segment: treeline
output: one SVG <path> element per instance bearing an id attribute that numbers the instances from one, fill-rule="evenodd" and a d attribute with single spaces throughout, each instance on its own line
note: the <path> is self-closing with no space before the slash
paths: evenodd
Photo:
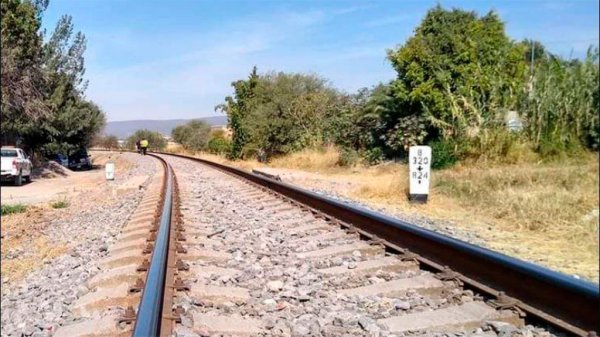
<path id="1" fill-rule="evenodd" d="M 136 142 L 145 139 L 148 141 L 148 149 L 154 151 L 161 151 L 165 149 L 167 145 L 167 141 L 166 141 L 161 133 L 155 131 L 151 131 L 146 129 L 141 129 L 143 130 L 138 130 L 132 135 L 127 138 L 125 142 L 125 147 L 132 150 L 136 148 Z"/>
<path id="2" fill-rule="evenodd" d="M 120 149 L 121 146 L 120 146 L 118 137 L 114 135 L 106 135 L 96 134 L 91 143 L 91 146 L 110 150 L 119 149 Z"/>
<path id="3" fill-rule="evenodd" d="M 71 17 L 67 15 L 61 17 L 54 30 L 44 43 L 45 32 L 41 31 L 43 11 L 48 7 L 48 0 L 0 0 L 1 30 L 1 87 L 2 93 L 1 108 L 2 130 L 2 144 L 12 144 L 21 146 L 33 152 L 45 154 L 66 153 L 80 147 L 89 145 L 94 135 L 105 126 L 105 115 L 95 103 L 85 98 L 84 92 L 88 83 L 82 78 L 85 72 L 84 55 L 86 48 L 86 39 L 83 33 L 75 32 Z"/>
<path id="4" fill-rule="evenodd" d="M 171 133 L 174 141 L 180 144 L 185 150 L 192 151 L 204 151 L 216 154 L 224 154 L 229 152 L 230 148 L 230 142 L 222 129 L 212 130 L 209 124 L 201 120 L 192 120 L 185 124 L 175 127 Z"/>
<path id="5" fill-rule="evenodd" d="M 550 53 L 538 42 L 528 40 L 516 42 L 506 36 L 504 25 L 496 13 L 492 12 L 480 17 L 475 13 L 457 9 L 447 10 L 438 5 L 431 9 L 406 43 L 387 52 L 387 58 L 398 74 L 395 80 L 350 94 L 341 92 L 317 75 L 278 73 L 259 74 L 255 67 L 247 78 L 231 83 L 235 93 L 215 108 L 227 114 L 233 135 L 227 154 L 232 159 L 256 157 L 262 160 L 307 148 L 333 144 L 341 147 L 341 164 L 349 164 L 361 159 L 368 163 L 377 163 L 385 158 L 405 158 L 409 145 L 430 144 L 434 151 L 434 167 L 443 167 L 465 158 L 516 161 L 529 156 L 544 158 L 568 155 L 586 149 L 597 150 L 600 142 L 598 116 L 598 48 L 590 48 L 585 60 L 565 60 Z"/>

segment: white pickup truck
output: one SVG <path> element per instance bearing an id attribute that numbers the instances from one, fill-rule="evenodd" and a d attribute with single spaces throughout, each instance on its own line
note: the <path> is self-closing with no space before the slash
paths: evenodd
<path id="1" fill-rule="evenodd" d="M 19 186 L 23 184 L 23 180 L 30 181 L 32 168 L 32 164 L 29 158 L 22 149 L 11 147 L 0 147 L 1 157 L 1 164 L 0 168 L 1 178 L 2 181 L 13 181 L 15 185 Z"/>

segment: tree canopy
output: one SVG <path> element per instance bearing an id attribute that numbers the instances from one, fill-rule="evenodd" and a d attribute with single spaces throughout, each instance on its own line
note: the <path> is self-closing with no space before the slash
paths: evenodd
<path id="1" fill-rule="evenodd" d="M 323 126 L 333 113 L 338 102 L 337 92 L 327 84 L 326 80 L 314 75 L 277 73 L 269 73 L 259 76 L 254 68 L 247 81 L 237 81 L 232 84 L 235 89 L 235 98 L 227 97 L 225 103 L 217 108 L 227 112 L 230 121 L 230 125 L 234 131 L 232 149 L 232 157 L 241 157 L 259 154 L 266 157 L 292 152 L 308 146 L 321 144 L 325 141 L 326 135 Z"/>
<path id="2" fill-rule="evenodd" d="M 273 72 L 259 74 L 255 66 L 248 78 L 231 83 L 235 92 L 216 108 L 227 114 L 233 135 L 229 156 L 234 159 L 252 156 L 265 159 L 309 147 L 336 144 L 350 157 L 360 156 L 370 163 L 376 163 L 385 158 L 404 158 L 410 145 L 431 144 L 438 158 L 448 158 L 448 162 L 468 157 L 509 158 L 510 149 L 527 147 L 544 157 L 567 153 L 567 149 L 584 148 L 597 149 L 600 143 L 600 129 L 598 125 L 598 48 L 591 48 L 586 60 L 565 60 L 548 52 L 540 42 L 531 40 L 515 41 L 507 36 L 504 25 L 497 13 L 492 11 L 482 16 L 472 12 L 459 9 L 445 9 L 439 5 L 430 9 L 405 43 L 387 51 L 387 57 L 397 74 L 394 80 L 349 94 L 338 91 L 317 75 Z M 516 115 L 525 125 L 521 131 L 508 130 L 506 118 Z"/>
<path id="3" fill-rule="evenodd" d="M 167 147 L 167 142 L 162 134 L 158 132 L 152 131 L 145 129 L 140 129 L 142 130 L 137 130 L 130 136 L 126 140 L 125 145 L 128 149 L 132 149 L 132 150 L 136 148 L 136 142 L 144 139 L 148 140 L 148 149 L 156 151 L 162 151 Z"/>
<path id="4" fill-rule="evenodd" d="M 180 144 L 186 149 L 195 151 L 206 150 L 207 148 L 210 137 L 210 126 L 205 121 L 199 120 L 193 120 L 183 125 L 180 125 L 174 128 L 171 133 L 174 140 Z"/>
<path id="5" fill-rule="evenodd" d="M 21 143 L 24 147 L 47 154 L 70 151 L 80 147 L 89 146 L 92 139 L 105 125 L 105 116 L 99 106 L 84 97 L 86 85 L 83 76 L 85 72 L 84 57 L 86 46 L 86 38 L 82 32 L 75 32 L 71 17 L 67 15 L 61 17 L 47 42 L 43 43 L 43 34 L 40 30 L 42 14 L 48 5 L 48 1 L 1 0 L 2 24 L 2 143 Z"/>

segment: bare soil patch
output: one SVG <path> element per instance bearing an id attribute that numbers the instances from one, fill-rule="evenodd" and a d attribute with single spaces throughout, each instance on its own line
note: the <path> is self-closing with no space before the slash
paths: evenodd
<path id="1" fill-rule="evenodd" d="M 116 164 L 117 177 L 122 177 L 136 165 L 131 160 L 121 155 L 115 153 L 111 154 L 93 155 L 95 169 L 88 171 L 70 172 L 66 175 L 59 175 L 48 178 L 40 178 L 25 186 L 18 187 L 2 186 L 2 204 L 28 204 L 26 212 L 2 216 L 0 231 L 2 235 L 1 256 L 2 260 L 1 273 L 3 281 L 8 280 L 12 283 L 20 280 L 30 272 L 38 268 L 52 259 L 65 253 L 69 248 L 70 242 L 66 241 L 61 244 L 51 241 L 45 234 L 45 230 L 54 222 L 70 218 L 89 209 L 93 206 L 110 205 L 116 202 L 121 195 L 132 189 L 130 182 L 135 180 L 133 189 L 137 189 L 139 183 L 143 183 L 137 176 L 127 177 L 118 185 L 109 182 L 105 179 L 103 167 L 108 160 L 114 160 Z M 57 204 L 65 205 L 62 207 L 52 207 Z"/>

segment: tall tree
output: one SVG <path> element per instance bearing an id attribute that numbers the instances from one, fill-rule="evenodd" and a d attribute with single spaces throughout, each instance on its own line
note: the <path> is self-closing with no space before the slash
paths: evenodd
<path id="1" fill-rule="evenodd" d="M 230 156 L 236 158 L 252 155 L 256 155 L 260 158 L 267 159 L 271 156 L 286 153 L 310 146 L 324 144 L 327 136 L 326 127 L 339 102 L 337 92 L 328 85 L 327 81 L 315 75 L 276 73 L 271 73 L 259 76 L 254 68 L 248 80 L 234 81 L 235 97 L 226 97 L 226 103 L 217 107 L 228 114 L 230 126 L 233 132 L 233 138 Z"/>
<path id="2" fill-rule="evenodd" d="M 34 2 L 17 0 L 1 0 L 0 4 L 1 28 L 1 85 L 2 98 L 1 102 L 2 142 L 14 142 L 23 131 L 23 125 L 29 121 L 36 121 L 49 115 L 50 111 L 44 101 L 45 76 L 42 67 L 42 37 L 38 32 L 41 26 L 41 15 L 47 5 L 47 1 L 38 1 Z"/>
<path id="3" fill-rule="evenodd" d="M 88 146 L 93 136 L 103 128 L 105 123 L 105 116 L 99 107 L 92 102 L 86 100 L 83 95 L 85 88 L 83 77 L 85 72 L 84 61 L 84 53 L 86 49 L 86 39 L 82 32 L 74 33 L 74 27 L 70 16 L 65 15 L 60 18 L 48 42 L 43 47 L 43 59 L 46 71 L 48 72 L 46 88 L 47 92 L 46 102 L 52 113 L 51 118 L 44 119 L 39 125 L 40 132 L 46 135 L 41 147 L 44 152 L 68 152 L 82 146 Z"/>
<path id="4" fill-rule="evenodd" d="M 255 65 L 247 81 L 239 80 L 232 83 L 234 90 L 234 97 L 226 96 L 224 104 L 218 105 L 214 110 L 219 110 L 227 114 L 228 118 L 228 123 L 233 132 L 231 149 L 228 155 L 231 159 L 236 159 L 243 158 L 244 154 L 243 150 L 248 140 L 247 131 L 243 121 L 251 109 L 251 103 L 255 96 L 255 92 L 259 77 Z"/>
<path id="5" fill-rule="evenodd" d="M 433 127 L 429 132 L 440 132 L 446 137 L 464 137 L 478 133 L 479 129 L 500 120 L 502 111 L 515 108 L 523 91 L 527 67 L 523 57 L 525 53 L 522 45 L 514 43 L 506 36 L 503 23 L 494 11 L 480 17 L 475 13 L 457 9 L 447 10 L 438 5 L 427 13 L 424 19 L 404 45 L 394 50 L 388 51 L 388 58 L 399 75 L 392 85 L 393 95 L 401 104 L 402 108 L 397 111 L 395 117 L 398 121 L 408 116 L 416 116 L 418 123 L 426 122 Z M 396 126 L 387 127 L 392 130 Z"/>
<path id="6" fill-rule="evenodd" d="M 185 149 L 197 151 L 202 150 L 206 150 L 210 136 L 210 126 L 205 121 L 199 120 L 193 120 L 183 125 L 180 125 L 174 128 L 171 133 L 174 140 L 182 145 Z"/>
<path id="7" fill-rule="evenodd" d="M 146 139 L 149 143 L 149 149 L 154 150 L 159 150 L 161 151 L 165 149 L 167 145 L 167 141 L 166 141 L 161 133 L 155 131 L 151 131 L 146 129 L 136 130 L 133 135 L 127 138 L 125 144 L 127 148 L 131 149 L 135 149 L 135 145 L 138 140 Z"/>
<path id="8" fill-rule="evenodd" d="M 2 19 L 2 142 L 13 142 L 21 139 L 25 146 L 33 150 L 40 150 L 44 152 L 68 152 L 76 148 L 89 145 L 91 139 L 103 126 L 105 122 L 104 114 L 98 106 L 84 97 L 86 84 L 83 78 L 85 71 L 83 56 L 86 48 L 86 38 L 81 32 L 74 33 L 74 27 L 70 16 L 62 16 L 47 43 L 43 44 L 42 35 L 39 31 L 41 26 L 41 16 L 48 4 L 48 0 L 0 0 Z"/>

